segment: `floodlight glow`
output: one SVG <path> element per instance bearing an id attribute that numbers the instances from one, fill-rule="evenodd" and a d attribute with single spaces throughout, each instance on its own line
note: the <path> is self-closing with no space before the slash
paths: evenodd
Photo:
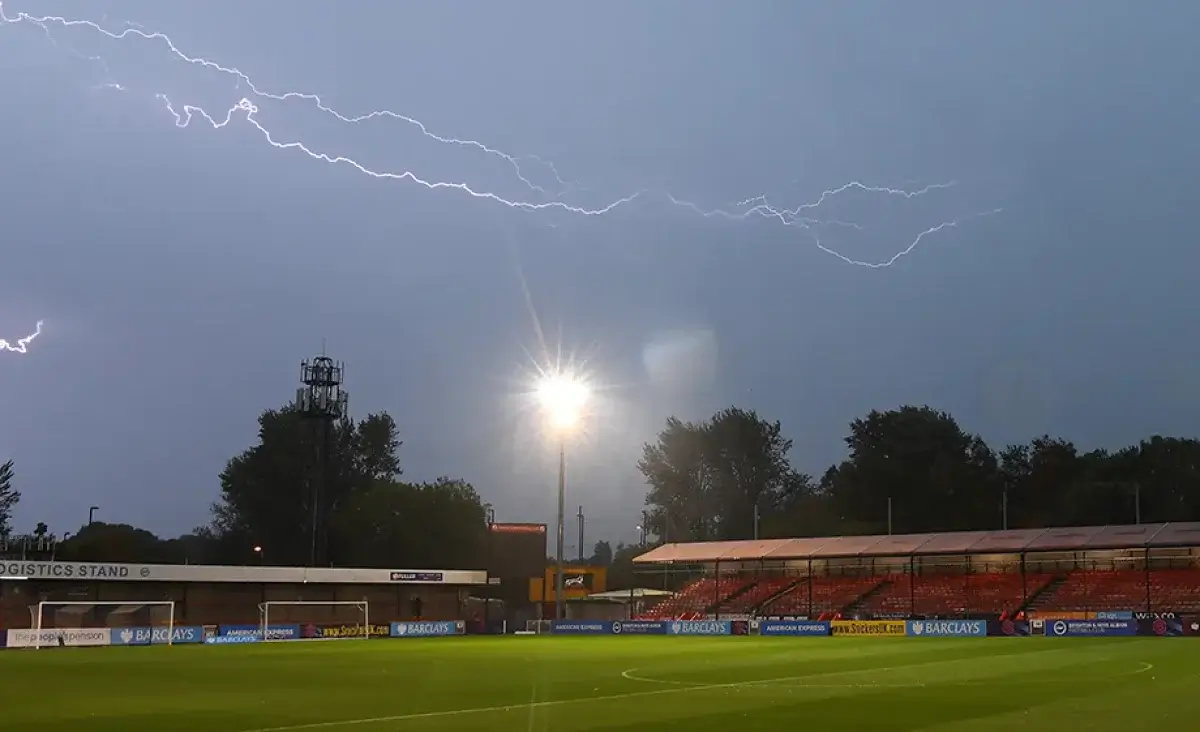
<path id="1" fill-rule="evenodd" d="M 538 400 L 550 422 L 556 429 L 569 429 L 579 422 L 590 395 L 590 391 L 586 383 L 572 374 L 566 373 L 544 375 L 538 384 L 536 392 Z"/>

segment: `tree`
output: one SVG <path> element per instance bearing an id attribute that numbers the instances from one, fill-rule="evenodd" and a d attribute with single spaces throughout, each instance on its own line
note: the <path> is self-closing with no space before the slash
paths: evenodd
<path id="1" fill-rule="evenodd" d="M 12 486 L 14 462 L 10 460 L 0 465 L 0 536 L 8 536 L 12 530 L 12 524 L 13 512 L 21 497 L 21 493 Z"/>
<path id="2" fill-rule="evenodd" d="M 350 566 L 464 569 L 477 569 L 482 565 L 487 537 L 486 511 L 475 489 L 463 481 L 440 477 L 432 483 L 410 484 L 389 480 L 377 480 L 369 489 L 355 493 L 335 516 L 332 529 L 345 563 Z"/>
<path id="3" fill-rule="evenodd" d="M 1000 527 L 1003 490 L 994 453 L 980 437 L 963 431 L 951 415 L 926 407 L 906 406 L 885 412 L 874 411 L 850 424 L 850 434 L 845 439 L 850 455 L 827 478 L 825 490 L 834 513 L 844 525 L 848 523 L 878 534 L 889 530 L 889 504 L 891 506 L 891 529 L 897 533 Z"/>
<path id="4" fill-rule="evenodd" d="M 606 541 L 598 541 L 595 545 L 591 556 L 587 563 L 593 566 L 608 566 L 612 564 L 613 560 L 613 549 L 610 543 Z"/>
<path id="5" fill-rule="evenodd" d="M 151 532 L 125 524 L 113 524 L 97 521 L 84 526 L 75 534 L 60 544 L 57 549 L 57 558 L 68 561 L 130 563 L 165 563 L 168 559 L 164 549 L 164 542 Z"/>
<path id="6" fill-rule="evenodd" d="M 33 536 L 39 539 L 45 538 L 49 533 L 48 525 L 44 522 L 38 522 L 33 532 Z"/>
<path id="7" fill-rule="evenodd" d="M 752 538 L 755 530 L 756 508 L 759 518 L 793 506 L 810 489 L 811 479 L 793 470 L 787 457 L 793 443 L 782 435 L 781 423 L 767 421 L 753 411 L 731 408 L 718 413 L 701 425 L 670 418 L 655 444 L 646 444 L 638 466 L 651 488 L 646 498 L 649 532 L 671 541 Z"/>
<path id="8" fill-rule="evenodd" d="M 401 445 L 394 420 L 387 414 L 370 415 L 357 424 L 348 418 L 332 424 L 327 440 L 314 422 L 306 422 L 295 409 L 268 410 L 259 417 L 259 443 L 230 460 L 221 475 L 221 497 L 213 508 L 212 534 L 225 546 L 221 551 L 228 556 L 240 554 L 238 547 L 269 546 L 272 563 L 287 565 L 308 565 L 312 551 L 314 481 L 321 480 L 318 513 L 326 518 L 326 529 L 340 509 L 358 493 L 369 490 L 376 482 L 393 479 L 401 473 L 397 451 Z M 332 563 L 341 562 L 340 546 L 332 543 L 321 552 Z M 314 457 L 328 446 L 325 464 L 318 470 Z M 318 537 L 319 545 L 330 532 L 322 531 Z"/>

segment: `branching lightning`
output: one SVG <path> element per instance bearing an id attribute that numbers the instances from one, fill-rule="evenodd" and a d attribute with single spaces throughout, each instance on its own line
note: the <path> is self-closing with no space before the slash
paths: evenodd
<path id="1" fill-rule="evenodd" d="M 569 204 L 561 198 L 579 187 L 565 179 L 552 162 L 533 155 L 512 155 L 476 140 L 444 136 L 431 131 L 422 121 L 387 109 L 356 115 L 341 113 L 330 106 L 317 94 L 297 91 L 271 92 L 260 88 L 249 75 L 236 68 L 182 52 L 168 35 L 128 22 L 121 30 L 110 30 L 96 21 L 55 16 L 35 16 L 21 11 L 9 16 L 0 1 L 0 26 L 26 24 L 39 28 L 52 43 L 82 59 L 98 63 L 108 76 L 103 86 L 122 92 L 130 89 L 113 79 L 103 58 L 83 55 L 67 44 L 59 45 L 51 32 L 52 28 L 83 28 L 118 42 L 141 40 L 160 44 L 179 61 L 231 77 L 236 87 L 249 93 L 222 113 L 211 113 L 196 105 L 174 102 L 167 93 L 155 93 L 178 128 L 188 127 L 194 120 L 202 120 L 218 131 L 236 122 L 249 124 L 273 148 L 300 153 L 317 162 L 349 167 L 370 178 L 409 182 L 431 190 L 445 189 L 510 208 L 532 212 L 555 210 L 585 217 L 600 216 L 640 199 L 654 198 L 689 211 L 703 218 L 741 221 L 756 217 L 775 220 L 786 227 L 804 230 L 818 249 L 851 265 L 875 269 L 886 268 L 912 252 L 927 237 L 977 217 L 999 214 L 1001 209 L 979 212 L 941 222 L 920 232 L 908 245 L 883 261 L 864 261 L 847 256 L 823 244 L 818 229 L 829 227 L 864 228 L 855 222 L 816 219 L 809 216 L 830 199 L 849 190 L 909 199 L 954 186 L 955 182 L 937 183 L 913 191 L 852 181 L 823 192 L 816 200 L 789 208 L 772 205 L 765 194 L 748 198 L 727 209 L 709 209 L 667 193 L 643 189 L 595 208 Z M 385 118 L 413 127 L 424 137 L 441 144 L 473 149 L 508 165 L 532 198 L 515 199 L 472 187 L 469 183 L 424 178 L 409 170 L 393 171 L 376 169 L 355 159 L 318 150 L 301 140 L 280 140 L 258 118 L 259 104 L 269 101 L 284 102 L 295 100 L 304 101 L 343 124 L 354 125 Z M 531 181 L 522 165 L 538 164 L 551 173 L 558 189 L 552 191 Z M 37 336 L 38 332 L 12 345 L 0 339 L 0 350 L 25 353 L 25 346 Z"/>
<path id="2" fill-rule="evenodd" d="M 15 344 L 0 338 L 0 352 L 9 352 L 23 354 L 27 353 L 27 346 L 42 334 L 43 321 L 37 321 L 35 331 L 31 334 L 17 340 Z"/>

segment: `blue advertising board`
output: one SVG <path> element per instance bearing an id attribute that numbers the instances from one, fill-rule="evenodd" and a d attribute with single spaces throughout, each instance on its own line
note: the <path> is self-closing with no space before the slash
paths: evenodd
<path id="1" fill-rule="evenodd" d="M 111 645 L 123 646 L 132 645 L 164 645 L 168 643 L 168 633 L 166 628 L 158 627 L 140 627 L 136 628 L 111 628 Z M 204 642 L 204 628 L 199 626 L 174 627 L 169 639 L 171 644 L 198 644 Z"/>
<path id="2" fill-rule="evenodd" d="M 267 636 L 269 640 L 294 640 L 302 638 L 300 624 L 271 624 L 267 630 Z M 261 628 L 257 625 L 219 625 L 218 630 L 218 636 L 251 636 L 261 638 Z"/>
<path id="3" fill-rule="evenodd" d="M 254 643 L 258 642 L 259 638 L 257 634 L 251 635 L 228 635 L 204 636 L 204 643 L 209 645 L 218 644 L 231 644 Z"/>
<path id="4" fill-rule="evenodd" d="M 1054 620 L 1046 621 L 1044 633 L 1046 637 L 1086 637 L 1109 636 L 1131 636 L 1137 634 L 1138 624 L 1136 620 Z"/>
<path id="5" fill-rule="evenodd" d="M 829 622 L 823 621 L 759 621 L 759 634 L 765 636 L 806 636 L 810 637 L 827 636 L 831 635 L 831 626 Z"/>
<path id="6" fill-rule="evenodd" d="M 408 637 L 412 638 L 431 637 L 440 637 L 460 635 L 465 634 L 465 621 L 410 621 L 408 622 L 392 622 L 390 629 L 390 637 Z"/>
<path id="7" fill-rule="evenodd" d="M 640 621 L 633 620 L 629 621 L 614 621 L 612 624 L 612 633 L 616 635 L 663 635 L 667 633 L 667 623 L 664 621 Z"/>
<path id="8" fill-rule="evenodd" d="M 613 634 L 614 621 L 557 620 L 552 622 L 551 629 L 552 633 L 556 634 L 579 635 L 608 635 Z"/>
<path id="9" fill-rule="evenodd" d="M 983 637 L 987 635 L 987 623 L 983 620 L 909 620 L 906 625 L 906 634 L 911 637 Z"/>
<path id="10" fill-rule="evenodd" d="M 707 620 L 689 620 L 687 621 L 673 621 L 667 624 L 667 632 L 671 635 L 732 635 L 732 625 L 731 621 Z"/>

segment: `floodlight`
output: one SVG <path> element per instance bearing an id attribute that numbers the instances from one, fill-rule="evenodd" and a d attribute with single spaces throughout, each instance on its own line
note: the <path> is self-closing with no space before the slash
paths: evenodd
<path id="1" fill-rule="evenodd" d="M 581 420 L 582 412 L 590 397 L 590 390 L 583 380 L 569 373 L 555 373 L 544 375 L 537 385 L 537 398 L 552 426 L 557 429 L 571 429 Z"/>

